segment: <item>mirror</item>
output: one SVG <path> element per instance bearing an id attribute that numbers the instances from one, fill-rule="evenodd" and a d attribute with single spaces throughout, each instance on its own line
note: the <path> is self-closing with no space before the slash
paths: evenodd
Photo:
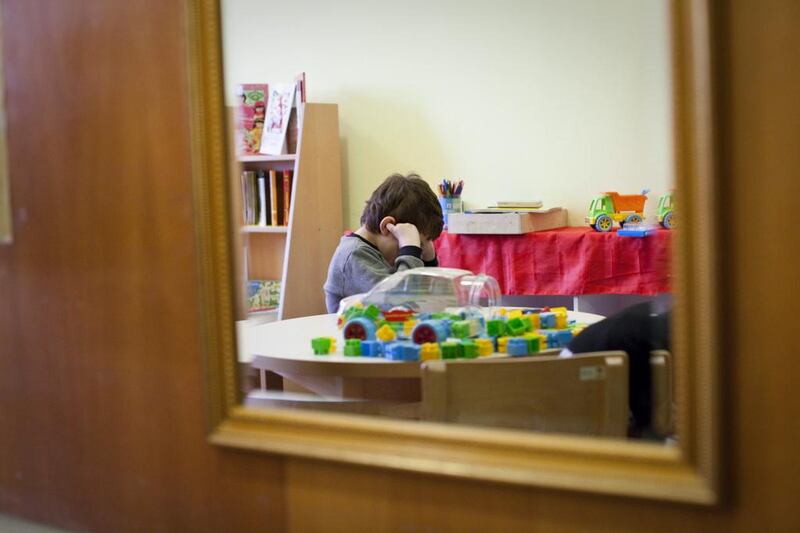
<path id="1" fill-rule="evenodd" d="M 493 9 L 417 6 L 326 7 L 299 1 L 272 13 L 270 4 L 227 0 L 192 4 L 193 76 L 197 164 L 197 188 L 209 369 L 211 442 L 374 465 L 506 481 L 711 503 L 716 499 L 715 433 L 713 311 L 686 328 L 697 307 L 714 301 L 713 223 L 695 226 L 691 222 L 713 218 L 707 41 L 704 4 L 653 2 L 635 4 L 548 3 Z M 361 225 L 362 204 L 387 175 L 417 170 L 432 192 L 443 179 L 464 182 L 460 197 L 451 189 L 439 206 L 478 210 L 507 203 L 543 202 L 542 212 L 528 213 L 518 204 L 512 214 L 535 225 L 539 215 L 551 215 L 553 227 L 527 232 L 456 230 L 458 223 L 487 213 L 447 213 L 449 228 L 434 241 L 439 265 L 493 275 L 502 293 L 501 308 L 473 319 L 449 307 L 449 317 L 406 316 L 396 325 L 389 315 L 410 311 L 381 308 L 371 317 L 368 295 L 352 315 L 325 314 L 322 288 L 334 250 L 347 241 L 378 249 L 391 268 L 393 256 L 371 237 L 400 237 Z M 337 330 L 355 317 L 366 331 L 375 326 L 402 338 L 427 320 L 450 320 L 432 358 L 417 354 L 375 358 L 342 353 L 351 347 Z M 682 230 L 641 226 L 636 218 L 665 226 L 673 188 Z M 447 360 L 445 343 L 462 356 L 490 338 L 492 356 Z M 608 342 L 613 333 L 627 342 L 641 332 L 642 347 Z M 339 351 L 311 343 L 315 337 L 336 338 Z M 595 475 L 574 475 L 577 464 L 593 465 Z M 674 307 L 684 311 L 674 322 L 664 312 Z M 511 353 L 499 338 L 528 351 Z M 689 253 L 699 245 L 708 247 L 703 257 Z M 492 326 L 512 334 L 491 334 Z M 410 459 L 407 445 L 420 453 Z"/>

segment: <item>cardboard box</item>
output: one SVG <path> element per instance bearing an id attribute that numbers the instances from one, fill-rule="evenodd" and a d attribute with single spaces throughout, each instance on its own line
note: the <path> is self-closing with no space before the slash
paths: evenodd
<path id="1" fill-rule="evenodd" d="M 454 234 L 523 234 L 538 231 L 543 231 L 565 227 L 567 223 L 567 210 L 562 208 L 552 208 L 533 212 L 481 213 L 453 213 L 448 215 L 448 223 L 447 232 Z"/>

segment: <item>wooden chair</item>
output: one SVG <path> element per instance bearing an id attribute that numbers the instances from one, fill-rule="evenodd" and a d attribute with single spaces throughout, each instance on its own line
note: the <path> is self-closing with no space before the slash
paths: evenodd
<path id="1" fill-rule="evenodd" d="M 628 418 L 628 358 L 624 352 L 598 352 L 565 358 L 550 356 L 444 361 L 430 361 L 422 365 L 422 395 L 421 420 L 460 423 L 541 431 L 625 437 L 627 432 Z"/>
<path id="2" fill-rule="evenodd" d="M 651 352 L 650 358 L 651 380 L 651 426 L 654 433 L 662 437 L 668 436 L 674 433 L 674 424 L 673 363 L 671 354 L 667 351 L 659 350 Z"/>

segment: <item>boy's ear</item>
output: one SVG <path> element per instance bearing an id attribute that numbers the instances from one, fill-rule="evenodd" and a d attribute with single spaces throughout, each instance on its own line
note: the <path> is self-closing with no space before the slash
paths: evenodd
<path id="1" fill-rule="evenodd" d="M 396 224 L 396 219 L 391 216 L 386 216 L 381 220 L 379 228 L 382 235 L 389 235 L 390 231 L 386 228 L 387 224 Z"/>

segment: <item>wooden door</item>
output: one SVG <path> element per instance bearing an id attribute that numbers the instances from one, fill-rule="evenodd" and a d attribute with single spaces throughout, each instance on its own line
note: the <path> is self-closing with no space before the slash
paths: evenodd
<path id="1" fill-rule="evenodd" d="M 722 252 L 726 268 L 719 273 L 725 290 L 724 409 L 725 503 L 717 509 L 472 482 L 218 449 L 206 444 L 195 290 L 197 284 L 189 157 L 184 3 L 155 0 L 6 0 L 2 3 L 4 64 L 6 69 L 9 147 L 15 242 L 0 250 L 0 511 L 70 528 L 103 531 L 643 531 L 798 531 L 800 522 L 795 502 L 800 491 L 798 371 L 790 317 L 798 316 L 800 262 L 792 220 L 799 194 L 800 82 L 800 4 L 790 0 L 721 2 L 713 17 L 720 59 L 717 101 L 724 189 L 719 192 L 727 212 Z"/>

